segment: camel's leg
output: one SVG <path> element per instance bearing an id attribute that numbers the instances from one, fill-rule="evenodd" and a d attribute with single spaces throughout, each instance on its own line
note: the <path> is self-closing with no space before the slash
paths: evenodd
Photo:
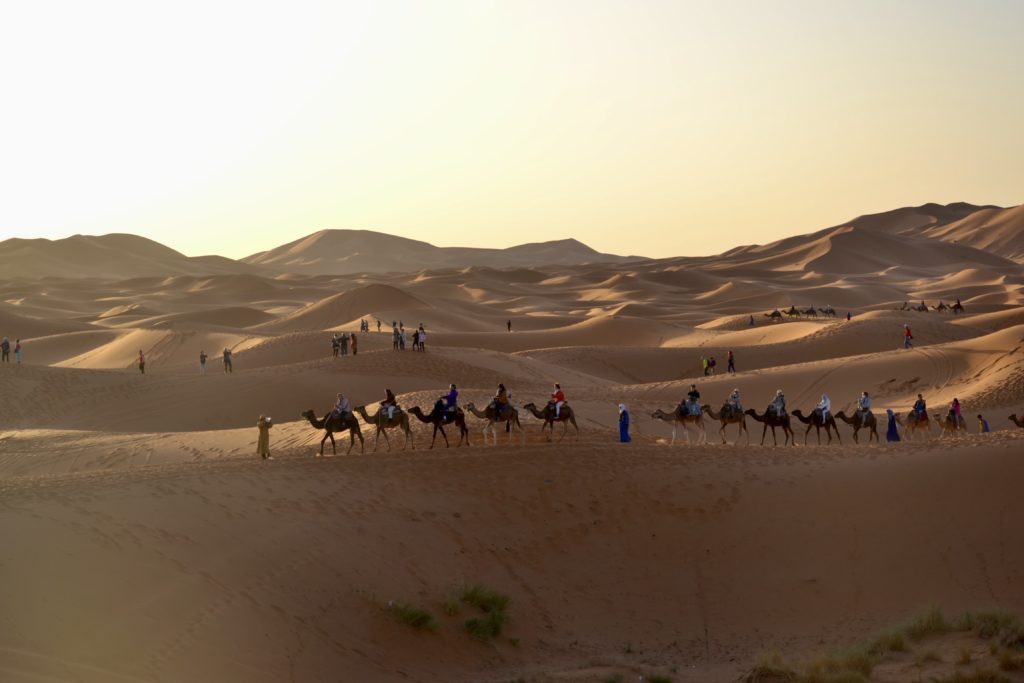
<path id="1" fill-rule="evenodd" d="M 726 423 L 722 421 L 720 429 L 720 435 L 723 444 L 727 444 L 726 436 L 725 435 L 725 431 Z"/>
<path id="2" fill-rule="evenodd" d="M 574 427 L 575 431 L 575 438 L 576 442 L 578 442 L 579 434 L 579 429 L 574 416 L 571 418 L 571 422 Z"/>
<path id="3" fill-rule="evenodd" d="M 767 431 L 768 426 L 766 422 L 763 426 L 761 445 L 763 446 Z M 773 429 L 773 438 L 774 436 L 774 427 Z"/>
<path id="4" fill-rule="evenodd" d="M 390 452 L 390 442 L 389 437 L 387 433 L 387 428 L 382 426 L 378 426 L 378 430 L 377 435 L 378 439 L 382 433 L 385 437 L 388 452 Z"/>
<path id="5" fill-rule="evenodd" d="M 328 435 L 332 444 L 332 452 L 335 456 L 336 454 L 336 442 L 335 440 L 332 432 L 329 432 Z"/>
<path id="6" fill-rule="evenodd" d="M 435 432 L 436 437 L 436 431 L 439 430 L 443 437 L 446 445 L 446 448 L 450 447 L 447 437 L 442 424 L 437 424 Z"/>
<path id="7" fill-rule="evenodd" d="M 326 432 L 324 436 L 321 441 L 320 448 L 319 456 L 323 456 L 323 452 L 325 443 L 327 441 L 328 437 L 330 434 L 330 432 Z"/>
<path id="8" fill-rule="evenodd" d="M 558 443 L 560 443 L 564 437 L 566 435 L 568 426 L 568 422 L 563 420 L 562 422 L 563 426 L 563 430 L 558 440 Z"/>
<path id="9" fill-rule="evenodd" d="M 402 426 L 405 433 L 408 442 L 411 449 L 415 450 L 414 438 L 412 430 L 410 424 L 406 423 Z"/>

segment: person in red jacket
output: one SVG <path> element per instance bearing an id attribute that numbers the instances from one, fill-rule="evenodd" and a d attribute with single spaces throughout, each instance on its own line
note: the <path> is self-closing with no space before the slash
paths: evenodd
<path id="1" fill-rule="evenodd" d="M 904 348 L 907 349 L 911 348 L 913 346 L 911 341 L 913 338 L 909 325 L 905 323 L 904 328 L 904 338 L 905 336 Z"/>
<path id="2" fill-rule="evenodd" d="M 555 419 L 559 419 L 560 409 L 565 401 L 565 396 L 558 382 L 554 386 L 555 390 L 552 396 L 552 400 L 555 406 Z"/>

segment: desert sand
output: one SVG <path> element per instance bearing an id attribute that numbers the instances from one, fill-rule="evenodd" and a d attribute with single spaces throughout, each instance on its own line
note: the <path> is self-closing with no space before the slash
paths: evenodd
<path id="1" fill-rule="evenodd" d="M 951 613 L 992 608 L 1024 614 L 1024 431 L 1007 417 L 1024 413 L 1024 212 L 959 204 L 901 209 L 770 244 L 742 247 L 714 257 L 647 259 L 599 254 L 578 243 L 535 244 L 509 250 L 429 250 L 416 268 L 417 246 L 368 232 L 318 233 L 246 259 L 192 258 L 132 236 L 0 242 L 0 332 L 12 345 L 11 362 L 0 364 L 0 539 L 0 681 L 593 681 L 661 675 L 675 681 L 733 681 L 773 649 L 798 657 L 845 647 L 936 605 Z M 412 419 L 414 449 L 393 430 L 390 447 L 364 422 L 365 451 L 339 434 L 336 456 L 316 457 L 323 433 L 299 416 L 304 409 L 326 414 L 340 390 L 356 405 L 373 404 L 391 387 L 403 407 L 429 407 L 453 381 L 462 402 L 485 406 L 500 381 L 511 389 L 525 431 L 484 446 L 481 420 L 469 415 L 470 445 L 430 445 L 431 426 Z M 873 395 L 882 443 L 839 424 L 842 442 L 822 443 L 796 423 L 796 445 L 777 445 L 748 417 L 749 439 L 706 419 L 706 442 L 692 444 L 650 414 L 676 407 L 692 382 L 715 411 L 739 387 L 746 407 L 762 412 L 779 387 L 791 408 L 810 412 L 824 391 L 848 414 L 862 390 Z M 919 392 L 940 417 L 954 397 L 963 403 L 968 433 L 885 442 L 885 409 L 906 414 Z M 479 611 L 456 598 L 473 583 L 509 596 L 501 634 L 481 641 L 463 627 Z M 555 381 L 564 387 L 580 428 L 550 442 L 523 403 L 545 404 Z M 391 322 L 428 330 L 426 353 L 392 351 Z M 271 461 L 255 456 L 258 415 L 272 415 Z M 417 630 L 397 617 L 402 604 L 429 611 L 435 627 Z M 331 336 L 344 332 L 358 335 L 358 354 L 332 358 Z M 632 413 L 632 443 L 618 443 L 618 403 Z M 703 356 L 718 360 L 714 376 L 703 376 Z M 233 350 L 233 373 L 223 372 L 222 350 Z M 903 325 L 912 327 L 914 348 L 903 349 Z M 816 314 L 768 317 L 796 306 Z M 985 414 L 993 431 L 979 434 L 977 413 Z M 210 354 L 206 375 L 199 374 L 199 351 Z M 960 299 L 965 312 L 935 311 Z M 146 353 L 146 374 L 135 368 L 139 350 Z M 730 349 L 739 371 L 725 372 Z M 925 301 L 928 312 L 902 310 Z"/>

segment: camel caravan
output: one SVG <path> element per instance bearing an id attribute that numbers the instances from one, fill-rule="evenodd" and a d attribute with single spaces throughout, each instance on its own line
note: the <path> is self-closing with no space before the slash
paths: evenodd
<path id="1" fill-rule="evenodd" d="M 778 322 L 786 318 L 810 318 L 817 319 L 820 315 L 825 318 L 837 318 L 837 312 L 830 304 L 823 308 L 815 308 L 813 305 L 803 309 L 798 309 L 794 304 L 789 309 L 782 311 L 776 309 L 769 313 L 763 314 L 773 322 Z"/>
<path id="2" fill-rule="evenodd" d="M 948 313 L 959 314 L 964 313 L 964 307 L 958 297 L 954 304 L 948 305 L 941 300 L 937 305 L 930 307 L 923 300 L 918 304 L 911 304 L 906 300 L 901 307 L 895 310 L 914 312 L 926 312 L 933 311 L 941 313 Z"/>

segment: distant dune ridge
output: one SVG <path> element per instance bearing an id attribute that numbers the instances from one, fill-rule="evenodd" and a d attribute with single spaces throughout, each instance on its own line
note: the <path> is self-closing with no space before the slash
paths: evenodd
<path id="1" fill-rule="evenodd" d="M 905 208 L 857 218 L 819 231 L 705 257 L 634 258 L 600 253 L 572 239 L 497 249 L 448 248 L 368 231 L 323 231 L 242 260 L 187 256 L 144 238 L 122 235 L 0 242 L 0 335 L 22 343 L 22 356 L 0 364 L 0 536 L 6 541 L 0 563 L 0 679 L 7 681 L 378 681 L 582 683 L 617 680 L 736 681 L 767 651 L 842 650 L 935 604 L 951 615 L 989 606 L 1024 614 L 1021 586 L 1024 448 L 1024 387 L 1024 212 L 959 203 Z M 484 421 L 468 416 L 469 446 L 451 425 L 431 452 L 432 426 L 412 418 L 410 451 L 397 429 L 376 441 L 377 420 L 359 421 L 366 452 L 340 434 L 336 457 L 316 458 L 324 434 L 299 413 L 327 414 L 340 391 L 373 417 L 386 389 L 427 413 L 454 382 L 463 405 L 486 406 L 500 382 L 510 389 L 525 431 L 483 447 Z M 794 421 L 796 447 L 749 418 L 747 436 L 711 420 L 685 434 L 651 415 L 674 410 L 693 383 L 711 410 L 740 388 L 745 406 L 761 414 L 778 389 L 806 415 L 827 391 L 834 411 L 850 413 L 864 390 L 873 396 L 882 444 L 840 423 L 841 445 Z M 963 402 L 969 434 L 885 442 L 886 408 L 905 416 L 920 392 L 939 421 L 955 397 Z M 477 584 L 509 597 L 508 619 L 485 644 L 466 633 L 466 623 L 485 614 L 461 597 Z M 559 381 L 580 429 L 555 427 L 552 443 L 523 404 L 545 405 Z M 272 415 L 271 462 L 257 458 L 255 421 Z M 618 404 L 630 411 L 632 443 L 618 443 Z M 405 328 L 407 352 L 393 352 L 392 322 Z M 332 356 L 332 337 L 355 335 L 346 355 Z M 427 330 L 426 353 L 410 351 L 419 324 Z M 921 677 L 910 665 L 887 680 L 909 683 Z M 914 347 L 904 350 L 904 325 L 912 327 Z M 433 628 L 409 625 L 427 611 Z M 993 431 L 979 434 L 979 412 Z"/>

